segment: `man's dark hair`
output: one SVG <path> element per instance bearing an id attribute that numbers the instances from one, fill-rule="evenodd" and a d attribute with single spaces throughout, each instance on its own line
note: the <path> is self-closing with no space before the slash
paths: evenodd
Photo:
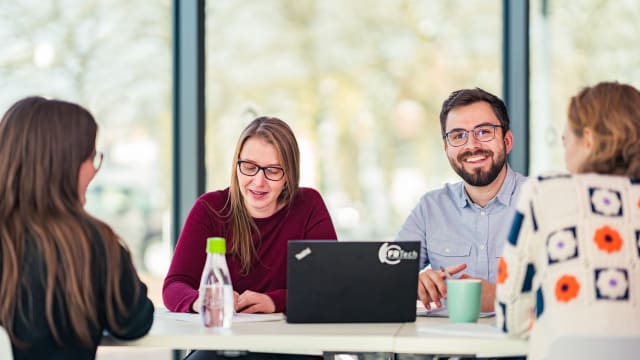
<path id="1" fill-rule="evenodd" d="M 452 92 L 448 98 L 443 102 L 442 109 L 440 113 L 440 119 L 442 135 L 444 136 L 446 129 L 446 120 L 449 112 L 453 109 L 457 107 L 469 105 L 478 102 L 483 101 L 489 103 L 500 122 L 504 132 L 508 131 L 510 128 L 510 122 L 505 104 L 500 98 L 480 88 L 476 87 L 475 89 L 463 89 Z"/>

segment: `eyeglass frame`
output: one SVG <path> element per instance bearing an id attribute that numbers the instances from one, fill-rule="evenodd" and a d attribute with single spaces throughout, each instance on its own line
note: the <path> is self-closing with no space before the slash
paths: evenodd
<path id="1" fill-rule="evenodd" d="M 100 169 L 102 165 L 104 157 L 104 153 L 100 151 L 97 151 L 93 154 L 92 159 L 92 164 L 94 168 L 95 172 L 98 172 Z M 97 165 L 96 164 L 96 158 L 98 158 Z"/>
<path id="2" fill-rule="evenodd" d="M 450 146 L 455 147 L 459 147 L 463 146 L 467 144 L 469 140 L 469 133 L 472 133 L 475 139 L 480 142 L 487 142 L 491 141 L 495 138 L 496 132 L 496 128 L 504 129 L 504 126 L 499 124 L 484 123 L 476 126 L 470 130 L 465 129 L 457 128 L 450 130 L 443 135 L 443 139 L 447 141 Z M 456 132 L 461 131 L 465 133 L 465 142 L 461 144 L 457 145 L 452 144 L 451 139 L 450 141 L 449 136 L 452 132 Z M 493 136 L 489 139 L 481 140 L 476 133 L 481 127 L 491 127 L 493 130 Z"/>
<path id="3" fill-rule="evenodd" d="M 251 176 L 251 177 L 255 176 L 262 170 L 265 178 L 270 181 L 279 181 L 283 179 L 285 175 L 285 169 L 281 167 L 277 166 L 261 166 L 251 161 L 239 160 L 237 162 L 237 166 L 240 173 L 246 176 Z M 267 169 L 277 169 L 282 171 L 282 175 L 279 179 L 274 179 L 270 178 L 267 172 Z M 242 169 L 242 163 L 252 164 L 258 169 L 252 174 L 245 173 Z"/>

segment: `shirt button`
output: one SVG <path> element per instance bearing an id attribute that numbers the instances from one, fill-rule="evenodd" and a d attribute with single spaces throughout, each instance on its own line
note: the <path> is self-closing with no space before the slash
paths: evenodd
<path id="1" fill-rule="evenodd" d="M 484 215 L 485 217 L 486 213 L 485 211 L 481 211 L 480 213 L 483 217 Z"/>
<path id="2" fill-rule="evenodd" d="M 450 249 L 449 248 L 445 248 L 445 252 L 448 253 L 450 253 Z"/>
<path id="3" fill-rule="evenodd" d="M 485 248 L 484 244 L 483 246 L 482 244 L 480 247 L 480 250 L 484 250 Z"/>

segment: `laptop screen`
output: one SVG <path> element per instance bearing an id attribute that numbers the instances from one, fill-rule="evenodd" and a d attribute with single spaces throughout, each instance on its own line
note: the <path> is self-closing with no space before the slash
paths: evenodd
<path id="1" fill-rule="evenodd" d="M 288 242 L 287 273 L 287 322 L 299 323 L 370 322 L 415 322 L 416 312 L 417 286 L 420 246 L 419 242 L 385 242 L 296 240 Z"/>

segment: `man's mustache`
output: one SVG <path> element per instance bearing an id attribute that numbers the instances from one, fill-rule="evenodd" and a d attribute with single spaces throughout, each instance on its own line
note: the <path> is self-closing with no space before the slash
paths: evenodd
<path id="1" fill-rule="evenodd" d="M 493 157 L 494 153 L 490 150 L 477 150 L 475 151 L 467 151 L 462 153 L 458 155 L 457 159 L 460 163 L 461 162 L 470 157 L 477 156 L 485 156 L 491 158 Z"/>

